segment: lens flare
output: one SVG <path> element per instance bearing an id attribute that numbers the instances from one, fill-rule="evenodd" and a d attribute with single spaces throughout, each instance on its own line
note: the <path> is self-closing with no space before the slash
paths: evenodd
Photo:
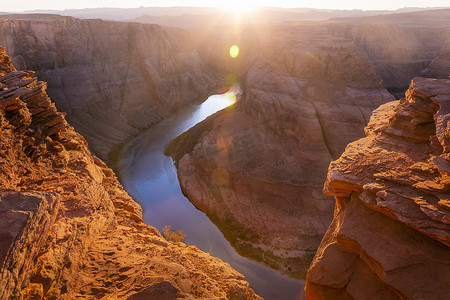
<path id="1" fill-rule="evenodd" d="M 230 48 L 229 53 L 232 58 L 236 58 L 239 54 L 239 47 L 236 45 L 232 45 Z"/>

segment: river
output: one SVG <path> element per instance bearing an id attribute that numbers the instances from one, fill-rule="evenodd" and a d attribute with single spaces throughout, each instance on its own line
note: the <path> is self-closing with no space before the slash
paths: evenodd
<path id="1" fill-rule="evenodd" d="M 162 231 L 163 226 L 170 225 L 172 230 L 183 230 L 186 235 L 185 243 L 196 246 L 202 250 L 227 262 L 234 268 L 244 275 L 251 286 L 259 295 L 268 300 L 282 300 L 301 299 L 304 281 L 287 277 L 261 263 L 240 256 L 228 242 L 220 231 L 209 219 L 206 215 L 197 209 L 193 205 L 182 193 L 173 161 L 170 157 L 164 155 L 164 147 L 168 142 L 214 113 L 229 106 L 235 102 L 236 96 L 232 91 L 224 94 L 213 95 L 200 105 L 191 105 L 179 111 L 170 117 L 153 126 L 135 138 L 124 147 L 119 158 L 118 169 L 122 184 L 127 192 L 142 206 L 144 222 Z"/>

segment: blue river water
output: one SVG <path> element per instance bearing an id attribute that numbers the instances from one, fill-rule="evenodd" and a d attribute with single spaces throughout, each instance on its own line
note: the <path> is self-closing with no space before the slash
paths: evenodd
<path id="1" fill-rule="evenodd" d="M 236 101 L 236 96 L 232 91 L 224 94 L 213 95 L 200 105 L 192 105 L 178 112 L 142 133 L 125 146 L 119 159 L 118 170 L 123 185 L 128 193 L 142 206 L 145 223 L 155 227 L 161 231 L 164 226 L 170 225 L 172 230 L 183 230 L 186 235 L 185 243 L 196 246 L 202 250 L 228 263 L 246 277 L 252 288 L 265 299 L 284 300 L 301 299 L 304 285 L 304 281 L 290 278 L 262 264 L 239 255 L 225 238 L 221 232 L 209 219 L 204 213 L 195 208 L 191 202 L 183 195 L 178 180 L 175 166 L 172 159 L 163 153 L 165 145 L 174 138 L 221 109 L 225 109 Z"/>

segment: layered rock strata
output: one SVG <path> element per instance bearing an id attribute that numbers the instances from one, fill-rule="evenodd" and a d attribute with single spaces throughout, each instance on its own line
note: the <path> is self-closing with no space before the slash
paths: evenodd
<path id="1" fill-rule="evenodd" d="M 336 200 L 334 219 L 322 241 L 307 276 L 306 295 L 308 299 L 446 299 L 450 293 L 450 176 L 450 80 L 415 78 L 406 93 L 406 98 L 385 104 L 375 110 L 366 129 L 366 137 L 348 145 L 343 155 L 330 165 L 324 190 L 327 195 L 334 196 Z"/>
<path id="2" fill-rule="evenodd" d="M 336 34 L 353 40 L 357 45 L 359 50 L 369 61 L 374 67 L 378 76 L 382 78 L 384 86 L 400 98 L 414 77 L 419 76 L 437 78 L 448 78 L 450 74 L 450 66 L 445 45 L 450 36 L 450 9 L 439 9 L 426 11 L 359 18 L 346 18 L 334 20 L 329 27 L 330 31 Z"/>
<path id="3" fill-rule="evenodd" d="M 193 246 L 166 241 L 156 229 L 143 223 L 141 207 L 131 199 L 119 183 L 113 173 L 101 160 L 90 154 L 86 142 L 65 120 L 63 114 L 58 111 L 45 92 L 45 83 L 36 80 L 33 72 L 15 70 L 1 48 L 0 58 L 0 299 L 147 299 L 209 298 L 220 299 L 261 299 L 250 288 L 244 277 L 228 265 Z"/>
<path id="4" fill-rule="evenodd" d="M 363 136 L 363 128 L 371 113 L 378 105 L 394 99 L 383 87 L 371 66 L 351 41 L 330 35 L 325 27 L 312 25 L 296 26 L 268 26 L 258 41 L 260 50 L 252 54 L 244 43 L 242 53 L 250 56 L 253 62 L 245 72 L 240 72 L 245 68 L 237 63 L 220 69 L 245 75 L 242 99 L 238 104 L 211 117 L 176 139 L 167 148 L 177 162 L 178 174 L 183 191 L 198 209 L 203 211 L 214 221 L 240 253 L 254 258 L 295 277 L 305 276 L 306 270 L 332 218 L 332 199 L 321 194 L 328 163 L 340 155 L 347 143 Z"/>
<path id="5" fill-rule="evenodd" d="M 6 17 L 0 20 L 0 44 L 4 46 L 16 67 L 21 70 L 30 69 L 35 70 L 39 79 L 48 82 L 48 91 L 59 110 L 67 113 L 68 120 L 87 140 L 92 150 L 103 158 L 116 146 L 132 135 L 146 127 L 157 122 L 182 106 L 204 97 L 210 93 L 220 81 L 200 60 L 191 40 L 191 35 L 185 30 L 135 23 L 109 22 L 98 20 L 83 20 L 53 15 L 19 15 Z"/>
<path id="6" fill-rule="evenodd" d="M 450 78 L 450 38 L 448 38 L 440 50 L 438 56 L 419 74 L 423 77 L 434 78 Z"/>

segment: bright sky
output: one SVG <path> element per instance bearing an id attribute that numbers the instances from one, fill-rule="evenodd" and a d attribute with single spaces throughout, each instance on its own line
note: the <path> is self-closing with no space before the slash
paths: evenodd
<path id="1" fill-rule="evenodd" d="M 224 0 L 220 1 L 214 0 L 70 0 L 1 0 L 0 11 L 20 11 L 38 9 L 58 9 L 81 8 L 108 7 L 112 7 L 135 8 L 141 6 L 149 7 L 162 6 L 197 6 L 212 7 L 223 6 L 227 7 L 243 5 L 248 6 L 248 4 L 262 6 L 291 7 L 328 8 L 339 9 L 362 9 L 366 10 L 373 9 L 395 9 L 405 7 L 435 7 L 450 6 L 450 0 L 374 0 L 370 1 L 352 0 L 252 0 Z"/>

